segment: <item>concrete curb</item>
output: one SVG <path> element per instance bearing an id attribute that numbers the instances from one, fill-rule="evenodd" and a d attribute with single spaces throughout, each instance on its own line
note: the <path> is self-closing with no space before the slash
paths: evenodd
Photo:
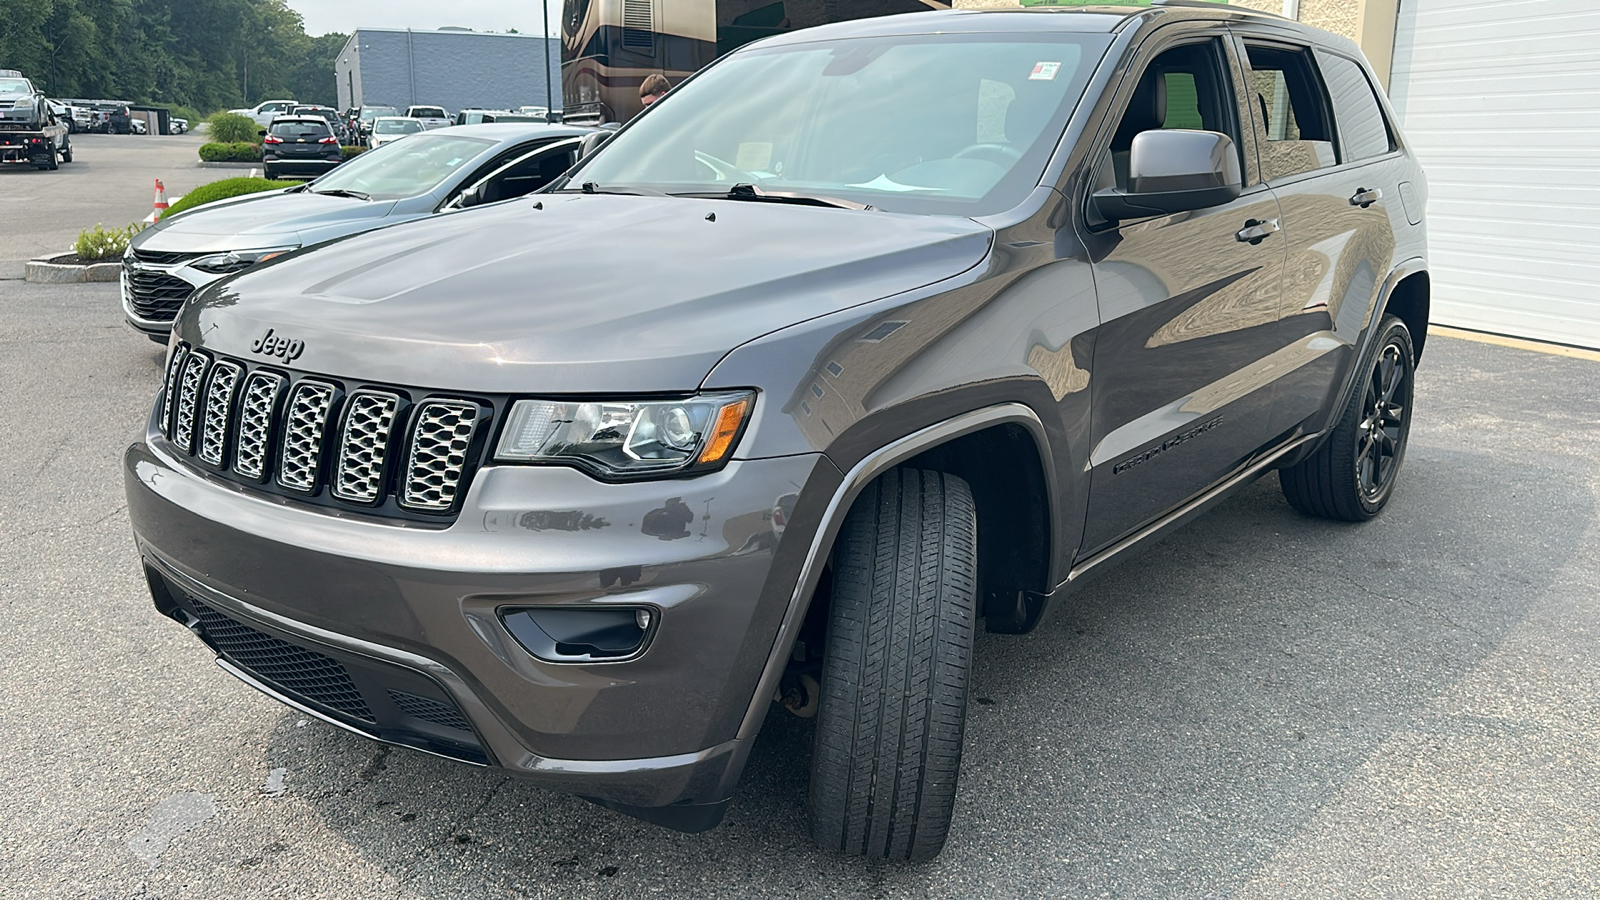
<path id="1" fill-rule="evenodd" d="M 69 284 L 99 282 L 116 282 L 120 280 L 121 262 L 107 262 L 84 265 L 78 264 L 61 264 L 52 261 L 73 255 L 63 254 L 27 261 L 24 280 L 31 283 L 54 284 Z"/>

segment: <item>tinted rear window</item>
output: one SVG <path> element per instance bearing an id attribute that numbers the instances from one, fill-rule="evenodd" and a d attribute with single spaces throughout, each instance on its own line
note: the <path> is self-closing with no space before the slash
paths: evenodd
<path id="1" fill-rule="evenodd" d="M 327 135 L 329 130 L 326 124 L 321 122 L 280 122 L 272 125 L 271 132 L 274 136 L 290 138 L 310 137 L 314 136 L 319 137 Z"/>
<path id="2" fill-rule="evenodd" d="M 1319 51 L 1317 57 L 1333 102 L 1337 131 L 1342 139 L 1348 159 L 1354 161 L 1383 155 L 1394 149 L 1394 144 L 1372 87 L 1361 66 L 1350 59 Z"/>

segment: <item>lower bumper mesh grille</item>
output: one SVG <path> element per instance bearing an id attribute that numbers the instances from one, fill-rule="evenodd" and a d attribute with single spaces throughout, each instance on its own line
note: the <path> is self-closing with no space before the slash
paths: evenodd
<path id="1" fill-rule="evenodd" d="M 237 622 L 196 600 L 191 600 L 206 634 L 229 660 L 266 683 L 345 716 L 374 725 L 377 721 L 344 666 L 332 658 L 288 643 Z"/>

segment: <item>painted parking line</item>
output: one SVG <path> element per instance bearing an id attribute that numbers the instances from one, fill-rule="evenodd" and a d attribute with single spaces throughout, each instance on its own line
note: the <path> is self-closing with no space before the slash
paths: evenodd
<path id="1" fill-rule="evenodd" d="M 1600 351 L 1558 344 L 1543 342 L 1431 324 L 1428 329 L 1429 336 L 1440 336 L 1520 349 L 1549 354 L 1600 362 Z"/>

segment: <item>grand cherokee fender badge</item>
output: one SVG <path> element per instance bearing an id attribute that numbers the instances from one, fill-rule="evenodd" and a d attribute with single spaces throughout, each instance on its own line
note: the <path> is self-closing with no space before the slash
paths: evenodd
<path id="1" fill-rule="evenodd" d="M 1143 464 L 1163 452 L 1195 438 L 1216 427 L 1223 421 L 1223 416 L 1218 416 L 1168 439 L 1162 443 L 1115 465 L 1112 471 L 1114 475 Z"/>
<path id="2" fill-rule="evenodd" d="M 275 356 L 286 362 L 292 362 L 301 356 L 305 348 L 304 342 L 297 339 L 292 340 L 274 334 L 274 329 L 270 328 L 250 346 L 252 352 L 268 356 Z"/>

